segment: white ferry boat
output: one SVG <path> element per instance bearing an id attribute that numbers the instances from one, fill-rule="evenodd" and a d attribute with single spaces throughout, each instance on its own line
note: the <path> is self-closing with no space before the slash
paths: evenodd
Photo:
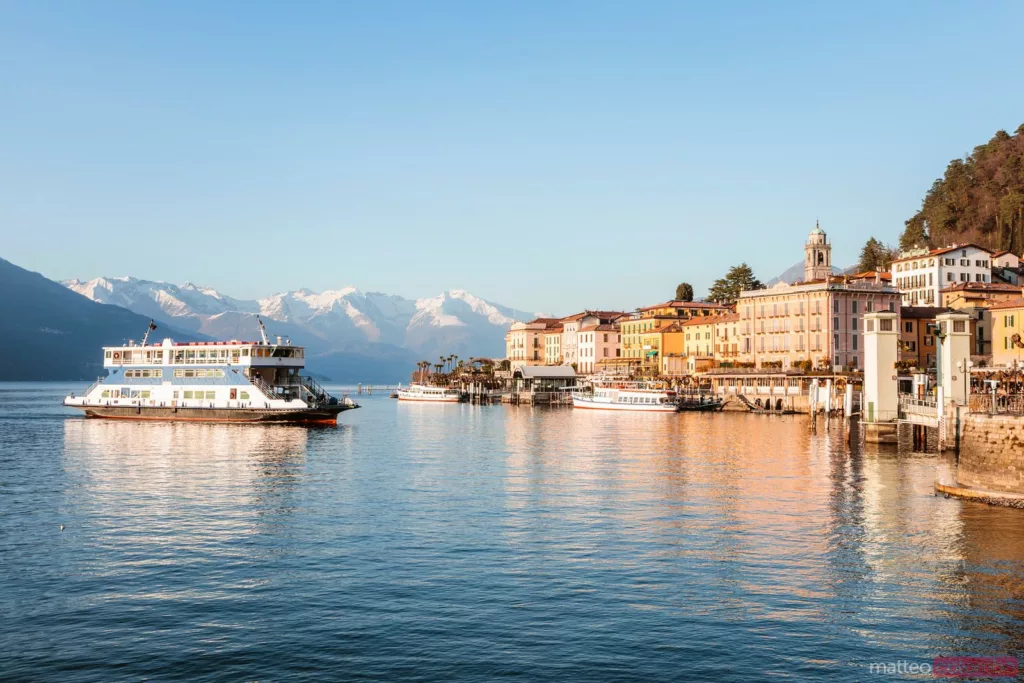
<path id="1" fill-rule="evenodd" d="M 299 374 L 304 365 L 304 349 L 286 342 L 271 343 L 259 318 L 260 342 L 230 341 L 178 343 L 169 338 L 156 345 L 148 344 L 149 333 L 157 328 L 152 322 L 141 343 L 103 348 L 106 377 L 100 378 L 81 395 L 72 394 L 64 399 L 64 405 L 83 410 L 87 417 L 145 420 L 167 420 L 224 422 L 335 423 L 340 412 L 360 407 L 347 397 L 340 399 L 330 396 L 314 379 Z"/>
<path id="2" fill-rule="evenodd" d="M 397 390 L 398 398 L 401 401 L 410 401 L 455 403 L 459 402 L 461 398 L 459 393 L 455 388 L 432 386 L 413 383 L 407 388 L 401 388 Z"/>
<path id="3" fill-rule="evenodd" d="M 659 383 L 614 380 L 608 381 L 597 380 L 589 387 L 585 387 L 572 392 L 573 408 L 615 410 L 670 413 L 678 411 L 680 406 L 676 392 Z"/>

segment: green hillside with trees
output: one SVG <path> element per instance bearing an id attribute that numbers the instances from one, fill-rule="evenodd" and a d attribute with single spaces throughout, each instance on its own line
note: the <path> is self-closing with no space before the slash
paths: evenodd
<path id="1" fill-rule="evenodd" d="M 1012 135 L 1000 130 L 988 142 L 975 148 L 966 158 L 953 160 L 948 166 L 943 177 L 936 180 L 925 196 L 921 209 L 908 221 L 900 239 L 900 247 L 905 250 L 916 245 L 938 247 L 952 243 L 971 242 L 993 250 L 1009 250 L 1017 254 L 1024 252 L 1024 124 Z"/>

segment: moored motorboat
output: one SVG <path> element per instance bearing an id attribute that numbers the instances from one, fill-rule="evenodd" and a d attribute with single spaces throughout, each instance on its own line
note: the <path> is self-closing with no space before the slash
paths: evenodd
<path id="1" fill-rule="evenodd" d="M 678 397 L 675 391 L 658 382 L 603 380 L 597 380 L 590 386 L 572 391 L 573 408 L 668 413 L 679 411 Z"/>
<path id="2" fill-rule="evenodd" d="M 414 383 L 407 388 L 400 388 L 397 392 L 399 401 L 410 401 L 440 403 L 458 403 L 461 399 L 461 395 L 459 391 L 451 387 L 435 386 L 419 384 Z"/>
<path id="3" fill-rule="evenodd" d="M 278 339 L 271 344 L 260 321 L 260 342 L 232 341 L 178 343 L 169 338 L 156 345 L 147 344 L 149 335 L 157 326 L 151 322 L 141 344 L 104 347 L 104 366 L 108 374 L 98 380 L 81 395 L 71 394 L 64 399 L 63 405 L 82 410 L 87 417 L 117 419 L 222 422 L 335 423 L 339 413 L 360 407 L 348 397 L 334 398 L 314 380 L 298 373 L 304 366 L 304 349 Z"/>

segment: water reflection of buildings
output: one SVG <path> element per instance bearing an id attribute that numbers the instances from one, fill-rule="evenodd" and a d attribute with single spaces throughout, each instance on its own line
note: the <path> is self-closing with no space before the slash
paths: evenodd
<path id="1" fill-rule="evenodd" d="M 126 422 L 111 420 L 69 419 L 64 421 L 64 467 L 73 481 L 79 478 L 88 486 L 89 498 L 82 503 L 108 507 L 106 514 L 121 518 L 126 525 L 138 531 L 140 525 L 147 525 L 154 531 L 166 531 L 175 520 L 196 519 L 205 512 L 218 520 L 219 526 L 206 528 L 203 533 L 244 531 L 262 515 L 292 509 L 295 490 L 303 474 L 310 439 L 317 439 L 317 431 L 302 427 L 255 425 L 198 424 L 165 422 Z"/>

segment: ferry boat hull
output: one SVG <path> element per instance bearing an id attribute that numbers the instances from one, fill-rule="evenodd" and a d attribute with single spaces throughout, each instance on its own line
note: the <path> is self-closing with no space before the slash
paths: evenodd
<path id="1" fill-rule="evenodd" d="M 321 424 L 336 424 L 338 415 L 342 412 L 357 407 L 353 405 L 328 406 L 312 409 L 299 409 L 294 411 L 241 408 L 178 408 L 139 406 L 87 406 L 68 405 L 82 410 L 87 418 L 166 421 L 237 423 Z"/>

